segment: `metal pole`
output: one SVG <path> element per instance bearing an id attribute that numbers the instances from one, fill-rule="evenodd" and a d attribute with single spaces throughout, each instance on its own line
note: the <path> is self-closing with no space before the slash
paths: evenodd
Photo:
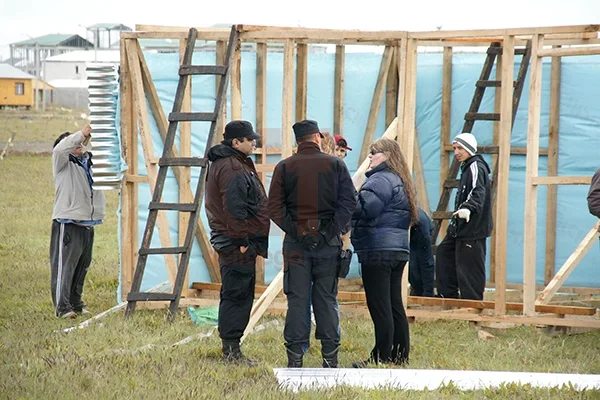
<path id="1" fill-rule="evenodd" d="M 36 40 L 35 45 L 34 61 L 35 67 L 35 74 L 36 78 L 35 87 L 35 110 L 37 111 L 39 108 L 38 88 L 39 74 L 39 46 L 37 41 Z"/>
<path id="2" fill-rule="evenodd" d="M 94 46 L 95 53 L 95 57 L 94 61 L 97 62 L 97 51 L 99 39 L 99 29 L 96 29 L 95 41 Z"/>
<path id="3" fill-rule="evenodd" d="M 43 95 L 42 99 L 43 103 L 43 111 L 46 111 L 46 99 L 47 95 L 46 84 L 46 61 L 45 56 L 43 63 L 43 79 L 44 77 L 43 86 Z"/>

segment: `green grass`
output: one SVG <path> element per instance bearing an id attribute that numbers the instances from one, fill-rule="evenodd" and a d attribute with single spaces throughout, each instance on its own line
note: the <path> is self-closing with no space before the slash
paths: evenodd
<path id="1" fill-rule="evenodd" d="M 0 110 L 0 142 L 6 142 L 15 131 L 14 142 L 34 142 L 51 143 L 62 133 L 67 131 L 74 132 L 84 127 L 89 121 L 80 117 L 82 113 L 88 113 L 88 110 L 73 110 L 60 108 L 43 112 L 40 107 L 40 111 L 30 110 Z"/>
<path id="2" fill-rule="evenodd" d="M 558 390 L 534 389 L 528 386 L 508 385 L 496 389 L 462 392 L 452 385 L 433 391 L 366 390 L 346 387 L 293 394 L 280 391 L 271 368 L 286 366 L 281 318 L 266 317 L 264 321 L 276 318 L 279 323 L 249 337 L 243 347 L 248 356 L 262 361 L 258 368 L 226 366 L 219 361 L 220 345 L 217 335 L 176 347 L 170 346 L 190 335 L 209 330 L 194 326 L 183 309 L 173 324 L 166 322 L 164 311 L 137 311 L 133 318 L 126 321 L 119 312 L 85 329 L 66 334 L 53 332 L 75 323 L 54 318 L 50 297 L 48 251 L 53 195 L 50 156 L 9 156 L 0 166 L 0 294 L 0 398 L 121 399 L 188 398 L 263 399 L 282 398 L 323 399 L 369 398 L 436 399 L 587 399 L 600 398 L 600 392 L 580 392 L 568 387 Z M 533 327 L 518 327 L 499 334 L 493 340 L 481 341 L 467 322 L 435 322 L 411 324 L 411 368 L 424 369 L 498 370 L 549 372 L 600 373 L 600 332 L 558 337 L 538 335 Z M 93 263 L 88 277 L 84 297 L 94 315 L 115 305 L 119 268 L 116 209 L 119 194 L 107 191 L 108 214 L 104 224 L 97 228 Z M 340 357 L 342 367 L 365 358 L 373 343 L 372 325 L 368 319 L 342 318 L 343 342 Z M 307 367 L 320 366 L 319 349 L 315 340 L 304 362 Z"/>

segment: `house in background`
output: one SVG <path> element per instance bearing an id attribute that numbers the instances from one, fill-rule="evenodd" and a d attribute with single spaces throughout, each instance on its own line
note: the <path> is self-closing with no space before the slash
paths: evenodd
<path id="1" fill-rule="evenodd" d="M 35 106 L 36 99 L 35 92 L 37 85 L 38 95 L 38 102 L 43 101 L 44 92 L 47 95 L 46 102 L 51 104 L 52 100 L 53 87 L 40 80 L 37 80 L 35 77 L 7 64 L 0 63 L 0 107 L 22 107 L 31 108 Z"/>

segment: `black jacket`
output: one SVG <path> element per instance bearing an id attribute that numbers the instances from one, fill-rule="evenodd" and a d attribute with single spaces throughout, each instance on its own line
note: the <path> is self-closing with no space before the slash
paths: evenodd
<path id="1" fill-rule="evenodd" d="M 450 222 L 448 233 L 454 237 L 464 239 L 481 239 L 489 237 L 493 228 L 491 201 L 490 178 L 489 179 L 490 168 L 481 155 L 476 154 L 461 164 L 461 171 L 460 184 L 455 200 L 455 211 L 461 209 L 468 209 L 471 213 L 469 223 L 465 220 L 454 217 Z"/>
<path id="2" fill-rule="evenodd" d="M 587 199 L 589 211 L 591 214 L 599 218 L 600 218 L 600 169 L 595 172 L 592 179 Z"/>
<path id="3" fill-rule="evenodd" d="M 355 191 L 351 177 L 345 164 L 341 159 L 321 152 L 317 144 L 310 142 L 299 144 L 297 153 L 279 162 L 275 167 L 269 191 L 269 205 L 268 210 L 270 218 L 284 231 L 289 238 L 300 240 L 303 235 L 307 233 L 307 221 L 320 220 L 319 230 L 329 244 L 339 241 L 341 245 L 340 235 L 349 222 L 356 205 Z"/>
<path id="4" fill-rule="evenodd" d="M 251 245 L 256 252 L 263 257 L 267 257 L 270 222 L 267 213 L 267 206 L 268 202 L 265 190 L 258 176 L 253 162 L 249 157 L 227 145 L 216 145 L 209 150 L 208 157 L 211 162 L 207 177 L 205 203 L 206 212 L 211 230 L 211 245 L 218 251 L 230 251 L 235 247 Z"/>

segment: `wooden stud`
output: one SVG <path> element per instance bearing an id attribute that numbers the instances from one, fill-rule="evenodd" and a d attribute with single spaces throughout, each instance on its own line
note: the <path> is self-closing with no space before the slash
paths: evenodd
<path id="1" fill-rule="evenodd" d="M 495 316 L 504 316 L 506 309 L 505 305 L 507 245 L 508 195 L 510 164 L 510 141 L 512 129 L 512 97 L 514 74 L 514 36 L 506 36 L 504 40 L 502 58 L 501 115 L 499 136 L 498 171 L 498 178 L 496 204 L 496 219 L 494 223 L 496 227 L 496 236 L 494 249 L 496 262 L 495 270 L 496 298 Z"/>
<path id="2" fill-rule="evenodd" d="M 282 159 L 292 155 L 292 131 L 291 131 L 293 123 L 293 94 L 294 84 L 293 80 L 294 76 L 294 42 L 291 40 L 286 40 L 284 44 L 283 67 L 283 83 L 282 106 Z"/>
<path id="3" fill-rule="evenodd" d="M 591 176 L 544 176 L 540 177 L 533 177 L 531 184 L 534 185 L 589 185 L 591 182 Z"/>
<path id="4" fill-rule="evenodd" d="M 534 304 L 535 300 L 536 271 L 537 225 L 537 186 L 533 184 L 533 178 L 538 176 L 541 96 L 542 78 L 542 60 L 538 55 L 538 51 L 543 48 L 543 37 L 539 35 L 532 36 L 531 56 L 528 125 L 527 151 L 526 162 L 525 195 L 524 251 L 524 257 L 523 300 L 524 306 L 523 315 L 533 316 L 535 312 Z"/>
<path id="5" fill-rule="evenodd" d="M 387 78 L 386 89 L 386 112 L 385 123 L 388 127 L 397 115 L 398 99 L 398 84 L 399 80 L 398 73 L 398 61 L 399 53 L 394 49 L 391 59 L 390 68 Z"/>
<path id="6" fill-rule="evenodd" d="M 226 101 L 223 101 L 223 107 L 221 113 L 218 117 L 216 126 L 215 131 L 214 140 L 214 144 L 218 143 L 223 140 L 224 129 L 227 119 L 227 112 Z M 215 64 L 224 66 L 226 62 L 226 58 L 227 42 L 223 40 L 216 41 L 216 60 Z M 215 95 L 216 97 L 220 84 L 221 76 L 216 76 Z"/>
<path id="7" fill-rule="evenodd" d="M 308 59 L 308 44 L 297 44 L 296 63 L 296 104 L 295 121 L 300 121 L 306 119 L 307 107 L 307 81 Z"/>
<path id="8" fill-rule="evenodd" d="M 490 275 L 489 282 L 495 282 L 496 268 L 496 256 L 495 252 L 496 244 L 496 229 L 495 223 L 491 234 L 490 247 Z M 496 87 L 494 94 L 494 113 L 500 114 L 501 110 L 501 96 L 502 92 L 501 87 Z M 493 121 L 493 146 L 498 146 L 498 141 L 499 139 L 501 126 L 500 121 Z M 496 80 L 501 82 L 502 76 L 502 55 L 498 55 L 496 59 Z M 497 166 L 498 158 L 497 154 L 492 154 L 492 165 Z M 493 221 L 496 221 L 496 207 L 492 206 L 492 217 Z"/>
<path id="9" fill-rule="evenodd" d="M 542 292 L 536 300 L 534 304 L 548 304 L 549 302 L 569 276 L 578 264 L 592 247 L 597 244 L 599 235 L 598 230 L 600 226 L 600 222 L 598 222 L 588 233 L 572 254 L 569 257 L 547 286 Z"/>
<path id="10" fill-rule="evenodd" d="M 451 126 L 452 114 L 451 110 L 452 98 L 452 84 L 453 62 L 453 47 L 445 47 L 443 51 L 443 64 L 442 87 L 441 127 L 440 134 L 440 148 L 443 149 L 451 143 Z M 440 194 L 444 189 L 444 183 L 448 176 L 450 163 L 451 159 L 451 155 L 445 151 L 441 150 L 440 153 Z M 448 221 L 445 220 L 441 222 L 439 238 L 444 238 L 448 225 Z"/>
<path id="11" fill-rule="evenodd" d="M 238 120 L 242 119 L 242 109 L 241 86 L 241 42 L 238 41 L 233 55 L 233 59 L 231 63 L 230 79 L 231 91 L 230 89 L 231 103 L 231 120 Z"/>
<path id="12" fill-rule="evenodd" d="M 345 47 L 342 45 L 337 45 L 336 47 L 334 81 L 334 120 L 333 133 L 336 134 L 343 135 L 344 104 L 344 90 L 345 68 Z"/>
<path id="13" fill-rule="evenodd" d="M 153 195 L 158 172 L 157 165 L 151 163 L 150 159 L 154 154 L 150 128 L 148 112 L 146 106 L 146 100 L 137 48 L 136 46 L 137 42 L 127 41 L 126 44 L 128 60 L 131 75 L 134 97 L 138 115 L 138 121 L 141 140 L 144 151 L 144 156 L 151 194 Z M 157 212 L 157 226 L 162 247 L 172 247 L 171 237 L 170 237 L 168 221 L 166 217 L 165 213 Z M 169 281 L 172 288 L 175 281 L 177 267 L 175 259 L 172 254 L 165 254 L 164 257 Z"/>
<path id="14" fill-rule="evenodd" d="M 260 141 L 261 149 L 266 150 L 267 146 L 266 115 L 266 104 L 267 55 L 267 43 L 257 43 L 256 58 L 256 132 L 262 136 Z M 264 284 L 265 278 L 265 262 L 264 258 L 259 256 L 256 263 L 256 284 Z M 259 165 L 267 165 L 267 151 L 262 151 L 261 154 L 257 155 L 255 161 L 258 170 Z M 258 172 L 264 187 L 266 187 L 266 172 Z"/>
<path id="15" fill-rule="evenodd" d="M 553 57 L 551 64 L 550 103 L 549 116 L 548 151 L 548 167 L 547 175 L 550 177 L 558 175 L 558 155 L 559 133 L 560 109 L 561 66 L 561 57 Z M 557 186 L 551 185 L 547 188 L 546 215 L 546 242 L 545 264 L 544 283 L 548 284 L 554 276 L 555 269 L 556 243 L 557 203 Z"/>
<path id="16" fill-rule="evenodd" d="M 424 172 L 423 163 L 421 155 L 418 133 L 415 131 L 414 148 L 414 157 L 413 166 L 415 183 L 417 194 L 419 206 L 427 213 L 427 215 L 431 216 L 430 206 L 427 189 L 426 180 Z"/>
<path id="17" fill-rule="evenodd" d="M 374 91 L 363 141 L 359 159 L 364 159 L 367 157 L 370 145 L 373 141 L 374 135 L 383 98 L 386 83 L 394 48 L 386 45 L 382 58 L 376 84 Z"/>
<path id="18" fill-rule="evenodd" d="M 139 43 L 135 42 L 134 44 L 137 48 L 138 56 L 140 63 L 142 78 L 144 86 L 143 88 L 146 94 L 151 111 L 156 123 L 160 135 L 164 143 L 167 134 L 168 124 L 159 98 Z M 220 270 L 216 255 L 212 248 L 201 217 L 199 214 L 195 236 L 199 245 L 206 263 L 210 275 L 213 282 L 221 282 Z M 180 172 L 180 168 L 173 168 L 173 172 L 176 180 L 179 183 L 181 179 Z M 171 148 L 171 157 L 178 157 L 178 150 L 175 144 Z M 148 154 L 148 160 L 151 164 L 156 165 L 158 158 Z"/>

